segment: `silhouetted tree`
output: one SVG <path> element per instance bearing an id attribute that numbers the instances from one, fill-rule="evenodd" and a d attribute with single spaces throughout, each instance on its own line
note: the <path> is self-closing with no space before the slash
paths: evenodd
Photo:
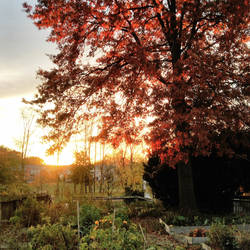
<path id="1" fill-rule="evenodd" d="M 59 52 L 51 58 L 56 67 L 50 70 L 40 70 L 39 75 L 42 81 L 37 94 L 32 103 L 39 105 L 41 113 L 40 123 L 51 128 L 48 139 L 53 139 L 58 132 L 68 141 L 72 134 L 79 130 L 84 119 L 84 113 L 92 112 L 105 118 L 101 133 L 105 133 L 115 145 L 121 136 L 126 137 L 133 128 L 134 135 L 140 134 L 146 118 L 150 116 L 152 122 L 148 125 L 147 139 L 154 151 L 158 148 L 162 160 L 172 167 L 177 166 L 179 182 L 179 206 L 185 208 L 196 208 L 192 178 L 192 170 L 189 164 L 192 155 L 208 155 L 213 145 L 209 138 L 211 133 L 215 131 L 219 133 L 227 127 L 235 131 L 249 125 L 249 103 L 246 98 L 249 94 L 248 78 L 249 71 L 247 45 L 246 46 L 249 14 L 248 1 L 244 0 L 148 0 L 137 0 L 131 1 L 111 0 L 39 0 L 34 8 L 25 3 L 24 6 L 29 16 L 39 29 L 50 29 L 49 41 L 57 43 Z"/>

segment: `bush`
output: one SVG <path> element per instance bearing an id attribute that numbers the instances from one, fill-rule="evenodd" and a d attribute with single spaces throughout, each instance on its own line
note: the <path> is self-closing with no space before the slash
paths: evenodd
<path id="1" fill-rule="evenodd" d="M 30 249 L 29 246 L 27 235 L 27 228 L 21 228 L 16 226 L 10 225 L 3 223 L 1 223 L 0 228 L 0 249 L 10 249 L 26 250 Z"/>
<path id="2" fill-rule="evenodd" d="M 83 237 L 80 247 L 81 250 L 88 249 L 103 249 L 118 250 L 129 249 L 131 250 L 136 249 L 143 249 L 143 238 L 141 233 L 135 224 L 130 224 L 126 221 L 122 221 L 121 218 L 116 218 L 114 227 L 112 227 L 112 216 L 104 217 L 101 221 L 96 221 L 96 225 L 92 229 L 89 234 Z"/>
<path id="3" fill-rule="evenodd" d="M 239 249 L 238 246 L 238 244 L 235 235 L 236 232 L 233 227 L 227 226 L 226 225 L 217 223 L 218 224 L 212 224 L 209 231 L 208 235 L 209 243 L 213 249 L 217 249 L 218 248 L 222 250 L 234 250 Z"/>
<path id="4" fill-rule="evenodd" d="M 223 216 L 218 217 L 218 215 L 215 216 L 210 214 L 203 214 L 195 212 L 184 212 L 180 210 L 167 210 L 169 211 L 165 211 L 161 217 L 165 223 L 169 225 L 184 226 L 207 226 L 213 224 L 235 225 L 240 224 L 249 224 L 250 222 L 250 216 L 246 215 L 237 215 L 227 214 Z"/>
<path id="5" fill-rule="evenodd" d="M 151 188 L 155 198 L 156 198 L 162 201 L 165 207 L 168 207 L 169 205 L 173 206 L 177 206 L 178 204 L 178 180 L 177 171 L 174 169 L 165 164 L 161 164 L 160 158 L 157 156 L 153 156 L 151 157 L 150 157 L 147 164 L 144 164 L 144 172 L 143 179 L 148 182 L 148 183 Z"/>
<path id="6" fill-rule="evenodd" d="M 17 225 L 21 225 L 21 218 L 20 217 L 15 215 L 16 216 L 11 217 L 9 220 L 10 223 L 17 226 Z"/>
<path id="7" fill-rule="evenodd" d="M 56 224 L 50 225 L 52 224 L 42 225 L 44 226 L 39 225 L 36 227 L 30 227 L 28 230 L 28 238 L 29 238 L 32 249 L 38 250 L 40 249 L 47 250 L 51 249 L 56 250 L 73 249 L 77 249 L 78 240 L 76 231 L 71 229 L 70 226 L 64 226 L 58 223 Z"/>
<path id="8" fill-rule="evenodd" d="M 92 205 L 88 204 L 85 204 L 80 207 L 80 225 L 82 234 L 85 235 L 88 233 L 89 233 L 91 227 L 94 223 L 97 220 L 101 218 L 101 210 Z"/>
<path id="9" fill-rule="evenodd" d="M 185 216 L 179 213 L 172 211 L 166 211 L 168 212 L 164 214 L 163 219 L 166 224 L 170 225 L 181 226 L 192 225 L 192 218 L 185 215 Z"/>
<path id="10" fill-rule="evenodd" d="M 244 232 L 240 234 L 239 241 L 239 249 L 244 250 L 249 250 L 250 248 L 250 233 Z"/>
<path id="11" fill-rule="evenodd" d="M 19 223 L 24 226 L 27 227 L 41 223 L 42 213 L 44 209 L 43 203 L 42 205 L 35 199 L 31 197 L 28 197 L 28 198 L 24 200 L 22 205 L 15 211 L 15 216 L 10 219 L 11 222 L 14 223 Z"/>
<path id="12" fill-rule="evenodd" d="M 116 212 L 115 211 L 115 216 L 116 218 L 120 218 L 122 220 L 126 220 L 127 222 L 129 218 L 128 213 L 128 208 L 126 207 L 122 207 L 120 208 L 115 210 Z"/>
<path id="13" fill-rule="evenodd" d="M 4 184 L 0 183 L 0 192 L 1 198 L 3 198 L 7 200 L 20 197 L 21 196 L 25 195 L 29 195 L 33 192 L 32 191 L 29 185 L 24 183 L 14 183 L 16 182 L 12 183 Z"/>
<path id="14" fill-rule="evenodd" d="M 76 213 L 77 207 L 76 209 L 76 204 L 72 202 L 62 202 L 58 203 L 53 203 L 46 207 L 46 209 L 43 215 L 49 218 L 49 222 L 52 224 L 64 221 L 65 223 L 63 224 L 69 224 L 67 223 L 75 221 L 74 222 L 76 225 Z"/>
<path id="15" fill-rule="evenodd" d="M 144 201 L 139 201 L 131 203 L 128 205 L 129 217 L 138 217 L 142 218 L 149 217 L 153 217 L 157 218 L 162 217 L 165 211 L 165 208 L 163 207 L 161 202 L 151 203 Z"/>

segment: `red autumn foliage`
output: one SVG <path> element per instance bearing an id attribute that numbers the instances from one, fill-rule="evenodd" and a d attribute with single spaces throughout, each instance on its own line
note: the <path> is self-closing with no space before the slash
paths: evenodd
<path id="1" fill-rule="evenodd" d="M 199 0 L 130 0 L 126 1 L 116 0 L 39 0 L 34 9 L 24 3 L 24 8 L 39 29 L 51 29 L 48 41 L 57 43 L 59 53 L 50 57 L 56 66 L 49 71 L 43 70 L 39 72 L 42 82 L 38 89 L 38 94 L 32 102 L 41 108 L 40 124 L 51 127 L 49 138 L 54 138 L 59 134 L 64 136 L 65 142 L 70 138 L 71 134 L 77 132 L 84 117 L 84 113 L 103 116 L 104 125 L 100 135 L 116 145 L 123 136 L 129 141 L 141 132 L 147 118 L 152 117 L 145 137 L 159 152 L 163 151 L 162 160 L 166 160 L 173 166 L 180 161 L 187 162 L 190 153 L 208 155 L 212 146 L 211 135 L 229 128 L 233 131 L 249 128 L 249 90 L 247 92 L 249 76 L 248 48 L 246 42 L 249 38 L 247 31 L 249 23 L 248 1 L 240 0 L 221 1 Z"/>

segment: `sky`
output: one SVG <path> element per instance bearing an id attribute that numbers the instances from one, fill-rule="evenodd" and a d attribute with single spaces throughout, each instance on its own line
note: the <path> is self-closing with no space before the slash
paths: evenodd
<path id="1" fill-rule="evenodd" d="M 25 0 L 4 0 L 0 0 L 0 144 L 10 148 L 18 150 L 16 140 L 22 135 L 22 121 L 20 118 L 20 110 L 25 106 L 22 102 L 22 98 L 31 99 L 35 93 L 37 87 L 40 83 L 36 76 L 36 72 L 41 68 L 48 69 L 53 67 L 47 55 L 52 54 L 56 52 L 56 45 L 46 42 L 48 35 L 48 31 L 38 30 L 22 9 L 22 5 Z M 56 156 L 50 157 L 46 157 L 46 150 L 48 146 L 42 143 L 40 130 L 34 127 L 34 133 L 31 142 L 29 153 L 30 156 L 38 156 L 44 159 L 47 164 L 56 164 Z M 70 164 L 73 160 L 73 149 L 68 147 L 63 151 L 59 160 L 59 164 Z M 35 3 L 35 0 L 26 0 L 29 4 Z"/>

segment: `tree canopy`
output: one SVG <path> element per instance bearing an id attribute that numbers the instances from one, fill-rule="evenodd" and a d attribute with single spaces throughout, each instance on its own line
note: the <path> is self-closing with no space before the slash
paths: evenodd
<path id="1" fill-rule="evenodd" d="M 235 130 L 249 128 L 249 86 L 248 44 L 249 36 L 247 32 L 249 16 L 247 0 L 126 0 L 39 0 L 33 8 L 25 3 L 24 8 L 39 29 L 47 29 L 51 30 L 48 41 L 58 44 L 58 53 L 50 57 L 55 65 L 54 69 L 38 71 L 43 83 L 38 87 L 38 94 L 31 103 L 39 105 L 41 113 L 40 124 L 51 127 L 48 139 L 54 139 L 63 136 L 66 143 L 72 134 L 77 132 L 83 119 L 90 114 L 102 116 L 104 126 L 101 133 L 115 142 L 117 138 L 133 136 L 138 134 L 147 118 L 151 119 L 146 137 L 153 145 L 155 149 L 167 148 L 168 152 L 161 156 L 173 166 L 180 161 L 187 161 L 190 153 L 207 155 L 213 146 L 209 134 L 229 128 Z"/>

